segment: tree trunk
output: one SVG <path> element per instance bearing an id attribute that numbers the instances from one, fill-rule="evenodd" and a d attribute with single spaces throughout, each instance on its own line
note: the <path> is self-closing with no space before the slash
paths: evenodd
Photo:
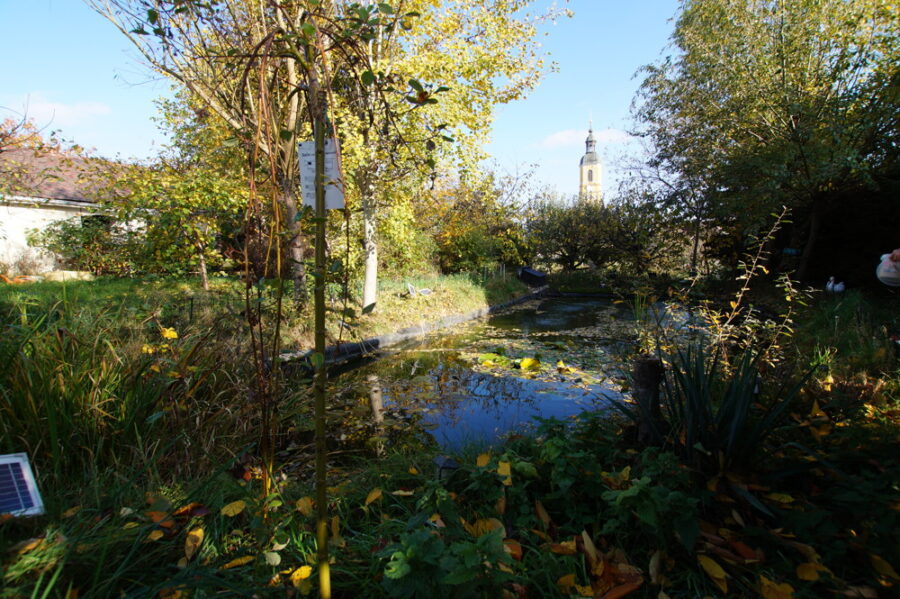
<path id="1" fill-rule="evenodd" d="M 290 270 L 293 283 L 295 304 L 298 308 L 307 301 L 306 277 L 306 270 L 304 259 L 306 245 L 298 217 L 298 196 L 289 181 L 283 180 L 281 186 L 281 199 L 284 206 L 288 229 L 290 233 L 288 244 L 288 257 L 291 266 Z"/>
<path id="2" fill-rule="evenodd" d="M 810 262 L 821 226 L 821 203 L 813 199 L 813 205 L 811 213 L 809 233 L 807 239 L 797 272 L 797 279 L 802 282 L 807 281 Z"/>
<path id="3" fill-rule="evenodd" d="M 198 245 L 199 268 L 201 280 L 202 287 L 204 291 L 209 291 L 209 286 L 207 269 L 207 265 L 205 257 L 204 247 L 202 245 Z"/>
<path id="4" fill-rule="evenodd" d="M 363 309 L 374 309 L 377 299 L 378 258 L 376 236 L 376 211 L 374 194 L 370 184 L 365 187 L 362 201 L 364 225 L 364 243 L 365 261 L 363 295 Z"/>

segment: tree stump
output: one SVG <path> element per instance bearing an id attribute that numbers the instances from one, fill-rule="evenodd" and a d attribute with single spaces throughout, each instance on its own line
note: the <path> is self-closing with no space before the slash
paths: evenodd
<path id="1" fill-rule="evenodd" d="M 660 387 L 664 374 L 664 368 L 661 360 L 651 354 L 643 354 L 634 359 L 632 376 L 633 384 L 633 395 L 639 407 L 640 419 L 638 426 L 638 442 L 645 445 L 661 443 L 662 437 L 663 423 L 660 402 Z"/>

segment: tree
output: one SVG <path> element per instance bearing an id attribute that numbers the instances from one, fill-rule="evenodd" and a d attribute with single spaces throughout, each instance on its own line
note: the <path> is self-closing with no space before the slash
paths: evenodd
<path id="1" fill-rule="evenodd" d="M 693 201 L 693 205 L 718 218 L 735 217 L 749 233 L 762 227 L 779 205 L 791 206 L 807 237 L 797 276 L 804 278 L 817 240 L 824 210 L 848 187 L 869 183 L 885 159 L 885 148 L 872 142 L 882 134 L 897 131 L 896 67 L 900 52 L 900 14 L 889 0 L 764 0 L 686 0 L 672 39 L 676 55 L 650 67 L 639 93 L 636 111 L 642 134 L 654 143 L 653 164 L 673 174 L 681 193 L 671 196 L 678 202 Z"/>

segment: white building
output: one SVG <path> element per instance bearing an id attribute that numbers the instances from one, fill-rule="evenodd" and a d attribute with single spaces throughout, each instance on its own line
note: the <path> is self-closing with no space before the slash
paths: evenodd
<path id="1" fill-rule="evenodd" d="M 55 269 L 57 265 L 54 255 L 43 249 L 30 247 L 27 240 L 29 231 L 42 229 L 52 222 L 64 219 L 81 219 L 92 214 L 96 204 L 90 193 L 98 188 L 90 182 L 89 161 L 80 157 L 54 151 L 18 148 L 0 152 L 0 273 L 6 271 L 11 274 L 36 274 Z"/>
<path id="2" fill-rule="evenodd" d="M 586 151 L 580 162 L 580 176 L 579 199 L 598 202 L 602 203 L 602 165 L 596 152 L 596 141 L 594 137 L 591 124 L 589 127 L 588 137 L 586 139 Z"/>

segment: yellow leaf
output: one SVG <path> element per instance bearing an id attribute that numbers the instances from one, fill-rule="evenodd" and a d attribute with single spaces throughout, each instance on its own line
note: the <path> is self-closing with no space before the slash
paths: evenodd
<path id="1" fill-rule="evenodd" d="M 779 503 L 785 504 L 789 504 L 794 502 L 794 498 L 788 494 L 778 493 L 772 493 L 765 495 L 765 497 Z"/>
<path id="2" fill-rule="evenodd" d="M 490 460 L 490 453 L 482 453 L 477 457 L 476 462 L 476 466 L 482 468 L 487 466 Z"/>
<path id="3" fill-rule="evenodd" d="M 445 528 L 446 526 L 441 517 L 440 513 L 434 513 L 428 520 L 433 523 L 437 528 Z"/>
<path id="4" fill-rule="evenodd" d="M 414 492 L 410 490 L 398 489 L 400 490 L 393 491 L 392 490 L 391 495 L 398 496 L 413 496 Z"/>
<path id="5" fill-rule="evenodd" d="M 225 505 L 221 510 L 221 514 L 228 517 L 233 517 L 243 512 L 246 507 L 246 503 L 242 500 L 238 500 Z"/>
<path id="6" fill-rule="evenodd" d="M 764 576 L 760 575 L 760 593 L 764 599 L 792 599 L 794 590 L 792 586 L 786 583 L 776 583 L 768 579 Z"/>
<path id="7" fill-rule="evenodd" d="M 872 565 L 880 575 L 896 580 L 900 580 L 900 578 L 894 568 L 886 560 L 875 554 L 870 553 L 869 555 Z"/>
<path id="8" fill-rule="evenodd" d="M 574 367 L 567 366 L 561 359 L 557 363 L 557 371 L 560 373 L 571 373 L 575 371 Z"/>
<path id="9" fill-rule="evenodd" d="M 416 467 L 411 467 L 408 469 L 408 473 L 412 475 L 417 475 L 420 473 L 419 472 Z"/>
<path id="10" fill-rule="evenodd" d="M 797 566 L 796 570 L 796 574 L 799 579 L 807 581 L 816 581 L 820 579 L 819 571 L 831 572 L 828 568 L 820 564 L 812 562 L 807 562 Z"/>
<path id="11" fill-rule="evenodd" d="M 512 485 L 511 468 L 511 463 L 502 461 L 498 463 L 497 474 L 503 477 L 505 477 L 502 481 L 503 485 L 510 486 Z"/>
<path id="12" fill-rule="evenodd" d="M 731 302 L 730 300 L 730 306 L 732 309 L 736 309 L 738 305 L 738 303 L 737 302 L 732 300 Z"/>
<path id="13" fill-rule="evenodd" d="M 559 578 L 556 583 L 562 592 L 568 594 L 575 585 L 575 580 L 576 578 L 574 573 L 568 574 Z"/>
<path id="14" fill-rule="evenodd" d="M 196 527 L 189 532 L 185 540 L 185 557 L 188 561 L 194 556 L 202 543 L 205 535 L 203 527 Z"/>
<path id="15" fill-rule="evenodd" d="M 718 563 L 708 556 L 704 555 L 698 555 L 698 561 L 703 569 L 716 585 L 723 593 L 727 593 L 727 587 L 726 574 Z"/>
<path id="16" fill-rule="evenodd" d="M 247 555 L 242 557 L 236 558 L 230 561 L 221 567 L 221 569 L 229 569 L 245 565 L 254 561 L 254 556 Z"/>
<path id="17" fill-rule="evenodd" d="M 551 522 L 551 518 L 543 505 L 539 500 L 535 500 L 535 511 L 537 516 L 545 528 L 549 526 Z"/>
<path id="18" fill-rule="evenodd" d="M 296 569 L 291 573 L 290 577 L 290 581 L 292 585 L 296 588 L 300 588 L 302 582 L 310 577 L 312 573 L 312 566 L 305 565 Z"/>
<path id="19" fill-rule="evenodd" d="M 313 500 L 310 496 L 306 496 L 296 501 L 295 505 L 298 511 L 304 516 L 308 517 L 312 516 L 314 512 L 314 507 Z"/>
<path id="20" fill-rule="evenodd" d="M 506 537 L 505 528 L 501 521 L 495 518 L 488 518 L 484 519 L 477 519 L 472 526 L 472 531 L 473 536 L 480 537 L 495 530 L 499 530 L 502 531 L 502 536 Z"/>
<path id="21" fill-rule="evenodd" d="M 178 339 L 178 334 L 176 330 L 172 328 L 163 327 L 161 330 L 161 334 L 163 338 L 170 339 Z"/>
<path id="22" fill-rule="evenodd" d="M 536 371 L 540 369 L 540 361 L 534 358 L 525 357 L 521 360 L 520 365 L 521 370 L 526 371 Z"/>
<path id="23" fill-rule="evenodd" d="M 162 538 L 164 535 L 163 531 L 157 529 L 150 532 L 147 538 L 148 541 L 156 541 Z"/>
<path id="24" fill-rule="evenodd" d="M 367 496 L 365 501 L 365 505 L 367 506 L 374 502 L 378 500 L 382 497 L 382 490 L 376 487 L 369 492 Z"/>
<path id="25" fill-rule="evenodd" d="M 65 518 L 69 518 L 73 516 L 79 512 L 82 508 L 82 506 L 76 506 L 71 508 L 70 508 L 64 512 L 63 511 L 62 517 Z"/>
<path id="26" fill-rule="evenodd" d="M 126 530 L 139 526 L 137 522 L 128 522 L 124 524 L 122 528 Z"/>
<path id="27" fill-rule="evenodd" d="M 591 586 L 576 585 L 574 587 L 579 596 L 588 597 L 593 597 L 594 595 L 593 590 Z"/>

